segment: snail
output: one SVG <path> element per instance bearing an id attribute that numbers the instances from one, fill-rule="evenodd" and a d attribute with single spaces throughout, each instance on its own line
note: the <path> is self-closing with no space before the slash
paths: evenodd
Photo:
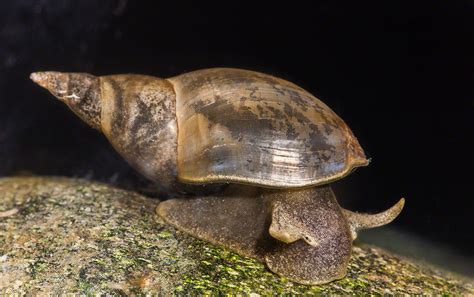
<path id="1" fill-rule="evenodd" d="M 344 177 L 360 166 L 366 166 L 369 162 L 356 138 L 343 120 L 321 101 L 297 85 L 274 76 L 246 70 L 226 68 L 214 68 L 195 71 L 165 79 L 150 76 L 131 74 L 98 76 L 82 73 L 36 72 L 31 74 L 31 79 L 62 101 L 85 122 L 105 135 L 116 150 L 140 173 L 171 191 L 186 189 L 186 185 L 228 184 L 224 189 L 206 195 L 169 199 L 158 204 L 157 212 L 166 222 L 191 235 L 265 262 L 270 270 L 293 281 L 304 284 L 319 284 L 342 278 L 346 273 L 353 241 L 359 230 L 385 225 L 397 217 L 404 205 L 403 198 L 391 208 L 379 214 L 364 214 L 352 212 L 339 206 L 329 184 Z"/>

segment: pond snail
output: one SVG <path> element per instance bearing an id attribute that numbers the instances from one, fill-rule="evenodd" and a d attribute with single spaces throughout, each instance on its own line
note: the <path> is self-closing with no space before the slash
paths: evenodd
<path id="1" fill-rule="evenodd" d="M 298 283 L 309 284 L 320 284 L 344 277 L 350 258 L 352 243 L 360 229 L 377 227 L 388 223 L 398 216 L 404 205 L 403 198 L 389 210 L 373 215 L 356 213 L 340 208 L 328 184 L 344 177 L 358 167 L 369 165 L 364 153 L 348 126 L 324 103 L 303 89 L 292 83 L 269 75 L 246 70 L 226 68 L 214 68 L 195 71 L 165 79 L 150 76 L 130 74 L 98 76 L 82 73 L 36 72 L 31 74 L 31 79 L 62 101 L 85 122 L 105 135 L 113 146 L 137 171 L 170 191 L 185 189 L 187 184 L 229 184 L 225 189 L 208 195 L 171 199 L 160 203 L 156 211 L 165 221 L 194 236 L 265 262 L 270 270 Z"/>

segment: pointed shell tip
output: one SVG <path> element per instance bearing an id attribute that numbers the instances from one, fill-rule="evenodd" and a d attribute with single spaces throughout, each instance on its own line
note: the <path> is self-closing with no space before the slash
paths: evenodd
<path id="1" fill-rule="evenodd" d="M 40 74 L 43 72 L 34 72 L 30 74 L 30 79 L 36 83 L 38 83 L 41 79 L 42 75 Z"/>

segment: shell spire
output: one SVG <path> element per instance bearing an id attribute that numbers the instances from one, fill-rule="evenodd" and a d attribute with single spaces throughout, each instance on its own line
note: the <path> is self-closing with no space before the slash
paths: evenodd
<path id="1" fill-rule="evenodd" d="M 51 71 L 35 72 L 30 74 L 30 79 L 40 86 L 48 90 L 56 97 L 63 102 L 76 114 L 84 121 L 92 127 L 100 131 L 101 129 L 101 104 L 100 79 L 90 74 L 82 73 L 66 73 Z"/>

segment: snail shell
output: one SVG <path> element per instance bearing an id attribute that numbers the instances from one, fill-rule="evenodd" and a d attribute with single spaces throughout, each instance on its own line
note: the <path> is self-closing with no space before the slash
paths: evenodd
<path id="1" fill-rule="evenodd" d="M 84 120 L 104 133 L 114 147 L 130 164 L 147 177 L 166 186 L 176 184 L 177 180 L 184 183 L 209 183 L 230 182 L 279 188 L 293 188 L 320 185 L 342 178 L 355 168 L 369 164 L 362 149 L 348 126 L 324 103 L 306 91 L 292 83 L 269 75 L 245 70 L 225 68 L 215 68 L 190 72 L 167 79 L 132 74 L 95 77 L 88 74 L 49 72 L 32 73 L 32 79 L 49 90 L 64 102 Z"/>

